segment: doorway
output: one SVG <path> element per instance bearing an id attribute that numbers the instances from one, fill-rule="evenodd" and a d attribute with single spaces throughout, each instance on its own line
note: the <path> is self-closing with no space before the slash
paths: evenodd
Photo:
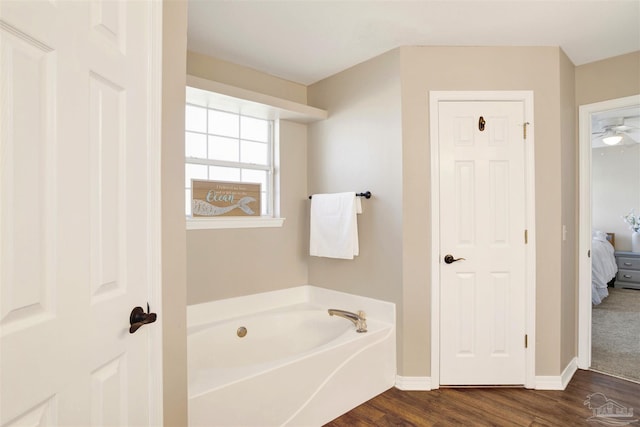
<path id="1" fill-rule="evenodd" d="M 432 360 L 431 373 L 432 389 L 444 385 L 534 385 L 535 267 L 534 197 L 533 188 L 534 169 L 533 144 L 533 92 L 495 92 L 430 92 L 432 224 Z M 475 214 L 470 226 L 465 226 L 457 212 L 465 209 Z M 449 249 L 459 252 L 450 257 L 444 255 Z M 480 110 L 488 112 L 485 116 L 477 117 Z M 453 149 L 445 140 L 455 140 Z M 497 232 L 487 234 L 486 229 Z M 459 346 L 466 341 L 465 349 Z"/>
<path id="2" fill-rule="evenodd" d="M 588 370 L 591 366 L 592 344 L 592 261 L 591 257 L 592 245 L 592 226 L 593 222 L 592 213 L 592 136 L 595 120 L 606 112 L 615 110 L 632 108 L 640 105 L 640 95 L 632 96 L 583 105 L 579 107 L 579 162 L 580 166 L 579 179 L 579 192 L 580 196 L 579 213 L 579 322 L 578 368 Z M 619 212 L 620 217 L 627 212 Z"/>

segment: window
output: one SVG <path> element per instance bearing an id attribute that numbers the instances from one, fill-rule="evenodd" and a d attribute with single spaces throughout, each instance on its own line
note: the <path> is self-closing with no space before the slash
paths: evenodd
<path id="1" fill-rule="evenodd" d="M 273 121 L 187 103 L 185 113 L 185 208 L 187 217 L 191 216 L 191 179 L 214 180 L 253 183 L 261 183 L 261 215 L 267 217 L 273 216 L 274 206 L 274 125 Z"/>
<path id="2" fill-rule="evenodd" d="M 306 105 L 194 76 L 187 75 L 185 116 L 186 120 L 185 147 L 185 211 L 187 215 L 186 230 L 233 228 L 282 227 L 285 220 L 281 215 L 279 204 L 280 194 L 279 178 L 280 174 L 279 143 L 280 125 L 282 120 L 300 123 L 308 123 L 326 119 L 328 115 L 327 111 Z M 249 182 L 262 183 L 261 216 L 204 218 L 191 216 L 191 178 L 213 180 L 229 180 Z"/>

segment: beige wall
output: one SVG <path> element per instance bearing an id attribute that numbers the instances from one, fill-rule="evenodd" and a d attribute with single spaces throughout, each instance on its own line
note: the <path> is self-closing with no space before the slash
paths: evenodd
<path id="1" fill-rule="evenodd" d="M 191 230 L 187 232 L 187 303 L 191 304 L 303 285 L 308 283 L 306 247 L 308 243 L 306 228 L 309 202 L 306 182 L 307 172 L 307 128 L 304 124 L 282 121 L 280 125 L 281 215 L 286 219 L 282 228 L 225 229 L 209 230 Z"/>
<path id="2" fill-rule="evenodd" d="M 377 298 L 396 303 L 400 313 L 402 308 L 402 177 L 402 139 L 400 93 L 399 50 L 372 59 L 309 87 L 308 96 L 310 104 L 329 111 L 329 119 L 309 125 L 308 181 L 310 193 L 317 193 L 370 190 L 374 196 L 370 200 L 362 199 L 363 213 L 358 218 L 360 255 L 353 260 L 343 260 L 314 257 L 308 259 L 310 284 L 340 291 Z M 399 324 L 398 336 L 402 338 L 402 328 Z"/>
<path id="3" fill-rule="evenodd" d="M 559 370 L 563 370 L 577 354 L 578 282 L 578 260 L 577 256 L 578 246 L 578 176 L 577 111 L 575 104 L 575 68 L 573 64 L 564 53 L 560 51 L 559 81 L 560 85 L 560 106 L 561 162 L 562 222 L 564 235 L 562 239 L 562 254 L 561 329 L 560 346 L 561 352 Z"/>
<path id="4" fill-rule="evenodd" d="M 307 104 L 307 91 L 306 86 L 276 77 L 261 72 L 197 53 L 189 51 L 187 54 L 187 74 L 245 89 L 304 104 Z"/>
<path id="5" fill-rule="evenodd" d="M 187 232 L 187 303 L 192 304 L 303 285 L 308 283 L 305 247 L 308 243 L 306 231 L 308 196 L 306 181 L 307 177 L 307 125 L 280 121 L 280 189 L 281 199 L 280 214 L 286 219 L 282 228 L 225 229 L 211 230 L 191 230 Z M 305 86 L 285 80 L 234 64 L 192 52 L 187 52 L 187 74 L 296 102 L 306 104 L 307 91 Z"/>
<path id="6" fill-rule="evenodd" d="M 576 85 L 576 106 L 639 94 L 640 90 L 640 51 L 639 51 L 576 67 L 575 73 Z"/>
<path id="7" fill-rule="evenodd" d="M 538 200 L 546 200 L 537 206 L 537 354 L 537 375 L 558 375 L 562 369 L 562 318 L 563 278 L 567 279 L 566 294 L 571 294 L 575 289 L 573 265 L 563 270 L 561 233 L 564 207 L 569 227 L 574 227 L 575 206 L 570 202 L 563 204 L 563 193 L 575 202 L 573 178 L 562 179 L 563 161 L 571 165 L 571 153 L 562 158 L 563 141 L 570 145 L 573 130 L 563 134 L 561 130 L 575 128 L 573 105 L 573 68 L 559 48 L 476 48 L 404 47 L 368 61 L 311 86 L 308 95 L 311 104 L 330 110 L 330 119 L 310 126 L 309 185 L 311 191 L 341 191 L 366 186 L 378 197 L 364 204 L 371 207 L 359 220 L 362 256 L 353 261 L 309 259 L 309 277 L 312 284 L 394 301 L 399 305 L 399 374 L 405 376 L 430 376 L 430 285 L 429 154 L 428 91 L 433 90 L 533 90 L 535 99 L 536 163 L 536 192 Z M 401 116 L 394 109 L 398 108 L 398 88 L 401 95 Z M 568 339 L 572 348 L 575 339 L 572 334 Z M 576 302 L 565 298 L 568 305 Z"/>
<path id="8" fill-rule="evenodd" d="M 558 47 L 402 47 L 372 59 L 310 86 L 304 95 L 296 84 L 269 77 L 256 78 L 255 70 L 239 73 L 237 66 L 189 53 L 188 73 L 241 87 L 327 109 L 330 119 L 309 125 L 283 124 L 283 216 L 288 217 L 283 229 L 188 231 L 188 300 L 189 304 L 293 286 L 306 283 L 391 301 L 398 305 L 398 374 L 405 376 L 430 376 L 430 228 L 428 90 L 533 90 L 535 101 L 535 128 L 536 196 L 536 214 L 537 248 L 536 375 L 559 375 L 576 354 L 577 282 L 576 264 L 577 236 L 577 184 L 576 105 L 639 93 L 640 52 L 576 68 Z M 371 190 L 375 197 L 363 201 L 364 213 L 359 218 L 361 256 L 352 261 L 308 257 L 308 193 Z M 612 79 L 603 80 L 603 72 L 611 73 Z M 567 230 L 567 240 L 562 239 L 563 224 Z"/>
<path id="9" fill-rule="evenodd" d="M 615 246 L 617 250 L 631 251 L 631 231 L 626 223 L 621 220 L 621 215 L 628 213 L 630 209 L 634 208 L 636 213 L 640 213 L 640 144 L 634 144 L 630 146 L 619 146 L 595 148 L 592 152 L 592 218 L 593 228 L 602 231 L 615 233 Z"/>
<path id="10" fill-rule="evenodd" d="M 187 368 L 186 345 L 186 274 L 184 196 L 184 121 L 187 18 L 187 2 L 165 1 L 162 6 L 163 22 L 162 47 L 162 82 L 161 177 L 162 198 L 161 202 L 162 264 L 162 307 L 161 316 L 163 340 L 163 401 L 164 425 L 168 427 L 182 427 L 187 425 Z"/>
<path id="11" fill-rule="evenodd" d="M 534 94 L 534 112 L 536 179 L 536 199 L 546 201 L 536 205 L 537 273 L 536 375 L 559 375 L 560 361 L 561 283 L 562 272 L 561 251 L 561 180 L 560 49 L 548 47 L 534 48 L 488 47 L 408 47 L 402 49 L 404 183 L 403 192 L 413 196 L 404 199 L 404 240 L 403 244 L 404 264 L 404 301 L 411 301 L 411 307 L 405 306 L 404 320 L 412 329 L 405 327 L 403 375 L 416 376 L 430 375 L 429 363 L 430 265 L 425 261 L 430 259 L 429 218 L 429 115 L 427 99 L 429 90 L 532 90 Z"/>

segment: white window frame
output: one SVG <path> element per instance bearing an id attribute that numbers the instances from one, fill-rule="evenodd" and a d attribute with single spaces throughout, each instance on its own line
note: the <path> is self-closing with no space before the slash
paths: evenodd
<path id="1" fill-rule="evenodd" d="M 261 216 L 272 217 L 273 215 L 274 203 L 273 198 L 274 178 L 274 149 L 275 143 L 274 136 L 275 120 L 256 118 L 268 122 L 268 131 L 267 152 L 268 164 L 264 165 L 237 161 L 229 161 L 196 157 L 185 157 L 185 164 L 226 167 L 224 168 L 254 170 L 267 172 L 266 188 L 264 189 L 266 196 L 266 214 Z M 214 111 L 226 113 L 235 115 L 239 118 L 238 123 L 240 128 L 242 118 L 249 118 L 254 119 L 256 117 L 219 109 L 215 108 L 205 107 L 187 102 L 185 105 L 204 109 L 207 113 L 207 129 L 205 132 L 189 130 L 185 130 L 186 133 L 202 135 L 206 138 L 210 136 L 217 136 L 231 139 L 230 137 L 213 133 L 209 131 L 209 126 L 208 111 Z M 237 137 L 238 142 L 251 140 L 243 137 L 239 128 Z"/>
<path id="2" fill-rule="evenodd" d="M 277 192 L 279 180 L 279 143 L 278 120 L 267 117 L 257 117 L 256 115 L 244 114 L 229 104 L 228 97 L 223 97 L 209 91 L 208 102 L 203 102 L 201 97 L 193 100 L 189 97 L 189 88 L 187 88 L 187 101 L 185 105 L 190 105 L 211 110 L 227 112 L 241 116 L 268 120 L 270 124 L 270 139 L 268 151 L 270 162 L 268 166 L 209 159 L 185 157 L 185 164 L 195 164 L 259 170 L 267 171 L 267 187 L 266 191 L 267 215 L 240 217 L 234 217 L 230 216 L 210 218 L 206 217 L 193 217 L 186 214 L 186 230 L 214 229 L 280 227 L 284 224 L 284 218 L 279 218 L 279 196 Z M 215 103 L 219 96 L 225 107 L 220 107 Z M 187 131 L 185 128 L 185 136 Z"/>

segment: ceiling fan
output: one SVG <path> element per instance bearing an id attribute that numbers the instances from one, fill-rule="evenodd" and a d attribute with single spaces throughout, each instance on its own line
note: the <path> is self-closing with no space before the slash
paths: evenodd
<path id="1" fill-rule="evenodd" d="M 592 139 L 595 142 L 601 142 L 610 146 L 616 145 L 624 141 L 625 144 L 636 143 L 640 143 L 640 116 L 634 116 L 632 117 L 624 117 L 608 118 L 597 121 L 593 126 Z"/>

